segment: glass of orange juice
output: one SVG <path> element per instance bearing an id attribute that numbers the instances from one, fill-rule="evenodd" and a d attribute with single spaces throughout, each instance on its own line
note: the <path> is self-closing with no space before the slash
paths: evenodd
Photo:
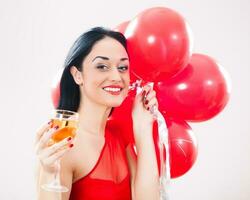
<path id="1" fill-rule="evenodd" d="M 78 125 L 78 120 L 79 116 L 77 112 L 73 112 L 73 111 L 57 109 L 53 111 L 52 116 L 52 120 L 51 127 L 49 128 L 53 128 L 57 126 L 59 127 L 53 134 L 50 139 L 48 144 L 49 146 L 59 142 L 68 137 L 72 137 L 72 140 L 75 136 Z M 60 159 L 58 159 L 55 164 L 57 169 L 55 173 L 56 173 L 54 177 L 55 177 L 51 183 L 42 185 L 42 187 L 44 190 L 56 192 L 68 192 L 68 188 L 67 187 L 60 184 Z"/>

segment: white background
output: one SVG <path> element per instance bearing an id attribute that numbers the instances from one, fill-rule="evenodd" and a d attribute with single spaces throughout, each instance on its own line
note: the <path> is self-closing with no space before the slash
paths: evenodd
<path id="1" fill-rule="evenodd" d="M 231 75 L 232 83 L 232 93 L 230 101 L 225 110 L 209 121 L 197 124 L 191 124 L 199 142 L 199 155 L 197 161 L 191 170 L 183 176 L 172 181 L 171 189 L 171 200 L 250 200 L 250 122 L 249 118 L 250 110 L 250 79 L 250 63 L 249 59 L 250 45 L 250 2 L 246 0 L 224 0 L 156 1 L 145 0 L 141 1 L 101 1 L 93 0 L 89 1 L 77 0 L 28 0 L 24 1 L 16 0 L 0 0 L 0 53 L 1 121 L 1 140 L 0 151 L 1 155 L 0 172 L 0 200 L 35 199 L 34 165 L 35 159 L 33 144 L 34 137 L 37 128 L 48 120 L 48 115 L 52 107 L 50 96 L 50 87 L 57 70 L 61 67 L 67 52 L 72 43 L 81 33 L 94 26 L 102 26 L 113 27 L 122 22 L 130 19 L 144 9 L 155 6 L 164 6 L 172 8 L 184 16 L 190 24 L 194 34 L 195 44 L 194 51 L 212 56 L 217 59 Z"/>

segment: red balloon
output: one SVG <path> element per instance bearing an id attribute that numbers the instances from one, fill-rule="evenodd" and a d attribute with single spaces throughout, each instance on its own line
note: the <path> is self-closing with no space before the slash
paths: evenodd
<path id="1" fill-rule="evenodd" d="M 138 78 L 147 81 L 153 81 L 158 76 L 160 72 L 165 72 L 166 76 L 170 77 L 175 74 L 187 65 L 191 54 L 190 35 L 190 30 L 186 22 L 182 16 L 176 12 L 168 8 L 162 7 L 154 7 L 156 8 L 151 8 L 144 11 L 131 20 L 126 29 L 125 34 L 127 41 L 131 68 Z"/>
<path id="2" fill-rule="evenodd" d="M 57 73 L 52 83 L 51 90 L 51 97 L 52 103 L 55 109 L 56 108 L 57 108 L 59 103 L 60 95 L 60 82 L 63 70 L 64 69 L 60 69 Z"/>
<path id="3" fill-rule="evenodd" d="M 126 21 L 122 23 L 116 26 L 116 27 L 112 30 L 117 31 L 123 34 L 125 33 L 127 26 L 128 25 L 130 21 Z"/>
<path id="4" fill-rule="evenodd" d="M 168 127 L 169 139 L 170 169 L 171 178 L 176 178 L 181 176 L 188 172 L 192 167 L 197 159 L 198 151 L 198 146 L 197 141 L 193 132 L 191 128 L 185 121 L 181 120 L 174 119 L 170 119 L 164 116 Z M 159 140 L 157 122 L 154 125 L 154 131 L 153 133 L 157 160 L 159 173 L 160 175 L 160 153 L 158 143 Z M 166 160 L 166 152 L 164 152 L 164 160 Z"/>
<path id="5" fill-rule="evenodd" d="M 189 121 L 196 122 L 208 120 L 215 116 L 223 110 L 229 99 L 230 87 L 229 77 L 223 68 L 217 64 L 215 60 L 208 56 L 200 54 L 193 54 L 188 65 L 179 73 L 173 77 L 164 81 L 159 82 L 155 84 L 155 90 L 157 94 L 157 98 L 159 103 L 159 110 L 169 116 L 176 118 L 180 118 Z M 163 80 L 165 74 L 161 74 Z"/>
<path id="6" fill-rule="evenodd" d="M 183 175 L 191 169 L 196 160 L 198 152 L 198 148 L 197 141 L 193 132 L 191 128 L 185 121 L 179 120 L 172 120 L 168 119 L 167 122 L 168 129 L 169 133 L 170 155 L 170 168 L 171 178 L 175 178 L 179 177 Z"/>

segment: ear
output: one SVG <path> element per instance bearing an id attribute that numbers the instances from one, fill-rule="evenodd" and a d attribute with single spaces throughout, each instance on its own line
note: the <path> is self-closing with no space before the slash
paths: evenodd
<path id="1" fill-rule="evenodd" d="M 70 73 L 71 73 L 73 78 L 76 83 L 76 84 L 81 85 L 83 84 L 83 79 L 81 71 L 80 71 L 74 66 L 73 65 L 70 69 Z"/>

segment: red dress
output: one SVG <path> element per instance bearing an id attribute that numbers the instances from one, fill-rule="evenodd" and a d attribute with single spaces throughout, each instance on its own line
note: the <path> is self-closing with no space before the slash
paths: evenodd
<path id="1" fill-rule="evenodd" d="M 114 133 L 105 128 L 105 143 L 102 149 L 98 160 L 93 168 L 87 175 L 73 183 L 71 192 L 70 196 L 70 200 L 131 200 L 130 175 L 127 159 L 126 160 L 125 148 L 126 144 L 123 143 L 119 136 Z"/>

